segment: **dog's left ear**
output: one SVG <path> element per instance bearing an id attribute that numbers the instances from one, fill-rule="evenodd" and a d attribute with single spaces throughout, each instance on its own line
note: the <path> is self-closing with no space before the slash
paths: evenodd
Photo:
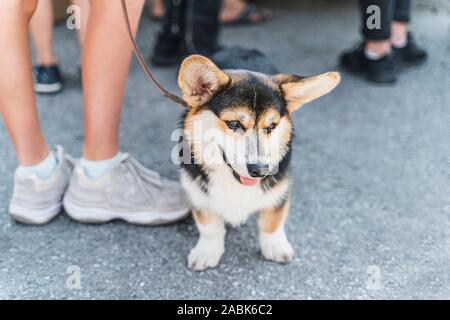
<path id="1" fill-rule="evenodd" d="M 287 103 L 287 108 L 290 113 L 300 108 L 301 106 L 329 93 L 340 83 L 340 74 L 337 72 L 328 72 L 316 76 L 303 78 L 303 77 L 284 75 L 276 75 L 274 80 L 280 84 L 284 97 Z"/>
<path id="2" fill-rule="evenodd" d="M 184 99 L 190 107 L 195 107 L 203 105 L 211 99 L 224 87 L 230 82 L 229 76 L 219 69 L 212 61 L 205 57 L 200 55 L 191 55 L 183 61 L 179 72 L 178 83 L 183 95 Z"/>

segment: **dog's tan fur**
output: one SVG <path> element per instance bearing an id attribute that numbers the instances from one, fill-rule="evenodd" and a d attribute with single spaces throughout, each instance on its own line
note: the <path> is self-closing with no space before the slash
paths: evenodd
<path id="1" fill-rule="evenodd" d="M 261 210 L 259 218 L 259 228 L 264 232 L 271 234 L 275 232 L 284 222 L 288 216 L 290 203 L 290 198 L 280 207 L 275 207 Z"/>
<path id="2" fill-rule="evenodd" d="M 211 222 L 214 218 L 214 214 L 205 210 L 193 210 L 193 216 L 196 222 L 196 223 L 204 225 L 206 225 Z"/>

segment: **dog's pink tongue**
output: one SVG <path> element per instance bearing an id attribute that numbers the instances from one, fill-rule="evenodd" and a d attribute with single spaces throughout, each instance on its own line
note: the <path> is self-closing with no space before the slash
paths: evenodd
<path id="1" fill-rule="evenodd" d="M 243 185 L 248 186 L 254 186 L 257 182 L 259 180 L 255 179 L 249 178 L 241 176 L 240 177 L 240 181 Z"/>

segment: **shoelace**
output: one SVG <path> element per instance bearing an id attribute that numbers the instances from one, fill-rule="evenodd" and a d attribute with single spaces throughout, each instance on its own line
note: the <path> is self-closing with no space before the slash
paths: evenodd
<path id="1" fill-rule="evenodd" d="M 122 164 L 125 165 L 131 174 L 134 181 L 146 196 L 154 201 L 156 200 L 154 195 L 150 193 L 147 187 L 145 186 L 144 181 L 152 185 L 157 189 L 159 189 L 162 187 L 162 183 L 160 175 L 156 172 L 153 171 L 146 168 L 142 165 L 135 159 L 131 157 L 127 154 L 124 154 L 124 156 Z"/>

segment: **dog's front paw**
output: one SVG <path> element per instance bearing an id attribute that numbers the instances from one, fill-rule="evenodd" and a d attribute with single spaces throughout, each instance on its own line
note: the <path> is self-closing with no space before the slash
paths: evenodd
<path id="1" fill-rule="evenodd" d="M 265 235 L 261 235 L 260 241 L 261 251 L 263 256 L 268 260 L 274 261 L 280 263 L 286 263 L 292 260 L 294 255 L 294 251 L 291 245 L 285 236 L 273 235 L 263 234 Z"/>
<path id="2" fill-rule="evenodd" d="M 192 270 L 196 271 L 200 271 L 204 270 L 208 268 L 212 268 L 217 267 L 224 252 L 224 244 L 220 241 L 213 241 L 199 240 L 194 248 L 190 252 L 188 258 L 188 267 Z"/>
<path id="3" fill-rule="evenodd" d="M 263 246 L 261 248 L 262 253 L 265 258 L 279 263 L 286 263 L 292 260 L 292 259 L 294 255 L 294 251 L 290 243 L 286 240 L 285 242 L 281 243 L 274 243 Z"/>

